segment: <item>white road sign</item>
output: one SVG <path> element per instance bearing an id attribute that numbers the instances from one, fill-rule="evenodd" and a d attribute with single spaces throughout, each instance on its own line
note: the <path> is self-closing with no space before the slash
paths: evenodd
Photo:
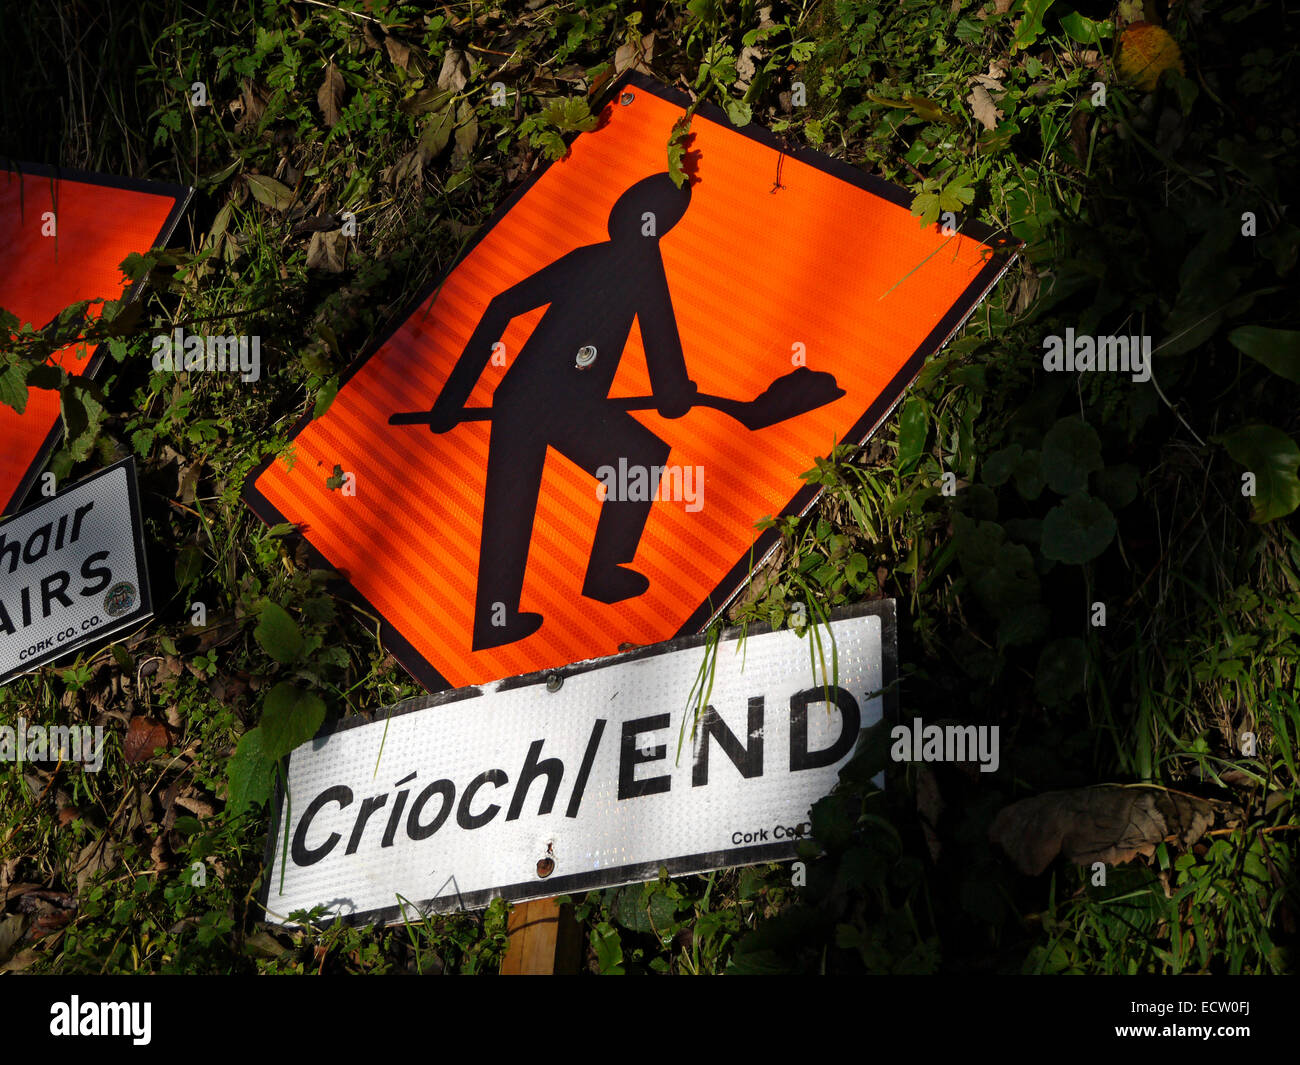
<path id="1" fill-rule="evenodd" d="M 288 924 L 291 913 L 320 906 L 352 923 L 390 922 L 434 912 L 480 908 L 496 896 L 520 901 L 655 878 L 663 865 L 674 875 L 795 857 L 798 841 L 809 833 L 809 807 L 831 791 L 862 730 L 882 718 L 884 689 L 896 674 L 893 600 L 859 606 L 820 630 L 829 674 L 832 636 L 839 669 L 834 676 L 813 673 L 809 640 L 786 630 L 719 642 L 706 708 L 697 723 L 687 701 L 707 655 L 704 637 L 691 637 L 621 655 L 400 703 L 374 722 L 349 721 L 293 751 L 288 762 L 286 795 L 276 792 L 262 899 L 269 920 Z"/>
<path id="2" fill-rule="evenodd" d="M 140 519 L 134 462 L 127 458 L 0 523 L 0 683 L 136 623 L 152 615 L 147 570 L 140 533 Z"/>

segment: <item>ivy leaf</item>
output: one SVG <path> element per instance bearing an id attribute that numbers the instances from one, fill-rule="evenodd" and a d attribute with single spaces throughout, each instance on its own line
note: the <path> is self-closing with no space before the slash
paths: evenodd
<path id="1" fill-rule="evenodd" d="M 976 521 L 957 511 L 953 516 L 955 552 L 963 572 L 979 599 L 994 616 L 1003 618 L 1037 601 L 1039 597 L 1039 583 L 1032 554 L 1025 546 L 1007 542 L 1004 529 L 993 521 Z"/>
<path id="2" fill-rule="evenodd" d="M 1049 705 L 1060 705 L 1084 690 L 1087 650 L 1083 641 L 1076 637 L 1054 640 L 1044 648 L 1039 657 L 1035 673 L 1035 693 L 1042 702 Z"/>
<path id="3" fill-rule="evenodd" d="M 1101 442 L 1096 432 L 1079 417 L 1071 416 L 1059 420 L 1045 436 L 1041 450 L 1040 465 L 1043 478 L 1052 489 L 1063 495 L 1084 491 L 1087 487 L 1089 474 L 1104 467 L 1101 452 Z"/>
<path id="4" fill-rule="evenodd" d="M 283 608 L 269 600 L 263 600 L 260 611 L 260 620 L 254 631 L 254 635 L 265 651 L 282 664 L 292 663 L 300 653 L 303 643 L 303 638 L 298 626 Z"/>
<path id="5" fill-rule="evenodd" d="M 270 758 L 277 759 L 313 738 L 325 719 L 326 706 L 319 696 L 298 687 L 291 682 L 283 681 L 274 686 L 266 696 L 259 728 L 263 749 Z"/>
<path id="6" fill-rule="evenodd" d="M 1096 474 L 1096 493 L 1114 510 L 1122 509 L 1131 503 L 1137 497 L 1139 473 L 1136 467 L 1130 464 L 1121 464 L 1113 467 L 1107 467 Z"/>
<path id="7" fill-rule="evenodd" d="M 1291 514 L 1300 504 L 1300 449 L 1287 434 L 1272 426 L 1257 424 L 1242 427 L 1228 434 L 1212 437 L 1213 442 L 1222 444 L 1233 458 L 1255 476 L 1255 490 L 1251 519 L 1258 524 Z"/>
<path id="8" fill-rule="evenodd" d="M 1261 363 L 1274 373 L 1300 385 L 1300 331 L 1274 329 L 1253 325 L 1239 327 L 1231 331 L 1228 338 L 1234 347 L 1253 359 Z"/>
<path id="9" fill-rule="evenodd" d="M 263 804 L 270 798 L 274 785 L 277 759 L 269 755 L 263 745 L 263 734 L 261 728 L 257 727 L 245 733 L 228 765 L 227 775 L 228 785 L 226 815 L 233 818 L 246 810 Z"/>
<path id="10" fill-rule="evenodd" d="M 1099 556 L 1106 548 L 1114 536 L 1117 526 L 1115 518 L 1108 507 L 1101 501 L 1081 492 L 1070 496 L 1050 511 L 1043 521 L 1041 551 L 1043 557 L 1071 564 L 1081 564 Z"/>
<path id="11" fill-rule="evenodd" d="M 982 466 L 982 475 L 985 483 L 998 488 L 1010 479 L 1023 455 L 1023 448 L 1017 443 L 990 454 Z"/>

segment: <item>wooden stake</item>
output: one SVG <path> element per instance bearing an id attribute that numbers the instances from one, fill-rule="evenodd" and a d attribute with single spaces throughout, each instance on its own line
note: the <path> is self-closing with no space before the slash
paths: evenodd
<path id="1" fill-rule="evenodd" d="M 582 930 L 574 918 L 571 905 L 561 906 L 554 897 L 514 904 L 508 922 L 509 945 L 500 970 L 502 975 L 527 975 L 574 974 L 578 972 L 581 960 Z"/>

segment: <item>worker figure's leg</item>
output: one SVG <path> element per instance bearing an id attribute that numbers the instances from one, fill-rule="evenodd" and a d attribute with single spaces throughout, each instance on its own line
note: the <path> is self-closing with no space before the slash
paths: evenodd
<path id="1" fill-rule="evenodd" d="M 545 435 L 526 417 L 500 418 L 493 423 L 490 436 L 472 648 L 480 650 L 512 643 L 534 633 L 544 621 L 541 614 L 518 611 L 547 447 Z"/>
<path id="2" fill-rule="evenodd" d="M 582 590 L 584 596 L 606 603 L 614 603 L 643 594 L 649 587 L 649 579 L 621 564 L 633 561 L 652 507 L 661 474 L 672 447 L 628 414 L 616 414 L 583 426 L 583 433 L 552 445 L 595 477 L 603 466 L 619 470 L 620 458 L 624 459 L 628 470 L 638 465 L 644 469 L 648 487 L 647 498 L 634 500 L 619 498 L 617 481 L 602 504 L 592 551 Z"/>

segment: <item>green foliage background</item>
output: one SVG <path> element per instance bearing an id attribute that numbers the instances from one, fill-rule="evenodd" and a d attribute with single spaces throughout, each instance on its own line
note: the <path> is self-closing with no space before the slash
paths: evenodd
<path id="1" fill-rule="evenodd" d="M 1004 13 L 980 1 L 449 4 L 432 13 L 400 3 L 189 5 L 155 2 L 0 11 L 18 56 L 0 67 L 0 156 L 195 184 L 199 194 L 171 248 L 124 264 L 151 285 L 140 306 L 77 306 L 39 333 L 0 311 L 0 401 L 21 408 L 31 387 L 61 389 L 67 441 L 51 466 L 62 481 L 130 453 L 141 463 L 148 539 L 164 553 L 157 622 L 134 637 L 0 689 L 0 721 L 109 722 L 115 738 L 137 714 L 170 722 L 169 747 L 134 764 L 115 746 L 97 776 L 66 766 L 0 774 L 0 887 L 36 882 L 69 901 L 32 908 L 7 897 L 0 915 L 0 965 L 57 972 L 494 972 L 504 947 L 506 907 L 360 932 L 309 914 L 297 933 L 264 926 L 254 902 L 273 763 L 330 716 L 371 712 L 417 692 L 353 610 L 337 602 L 287 527 L 264 530 L 238 499 L 243 477 L 266 453 L 281 453 L 298 413 L 329 406 L 343 370 L 423 286 L 447 271 L 466 239 L 523 177 L 591 123 L 614 60 L 653 39 L 653 70 L 726 110 L 911 188 L 919 224 L 977 218 L 1025 242 L 1021 258 L 864 450 L 841 448 L 804 475 L 826 491 L 813 515 L 781 523 L 782 549 L 732 612 L 740 624 L 799 628 L 837 605 L 888 595 L 899 600 L 905 716 L 1001 726 L 1002 770 L 912 765 L 889 801 L 870 782 L 888 760 L 887 736 L 870 733 L 835 794 L 816 806 L 804 887 L 783 864 L 595 892 L 574 901 L 588 937 L 587 967 L 598 972 L 1283 972 L 1295 969 L 1300 560 L 1296 260 L 1300 237 L 1281 200 L 1296 184 L 1295 24 L 1273 6 L 1225 0 L 1142 8 L 1018 0 Z M 1112 780 L 1156 782 L 1236 801 L 1242 818 L 1189 848 L 1162 843 L 1153 857 L 1110 869 L 1105 887 L 1062 861 L 1038 879 L 1019 875 L 986 837 L 997 809 L 1027 794 Z M 261 381 L 151 371 L 150 337 L 211 322 L 263 338 Z M 1042 372 L 1042 338 L 1074 332 L 1154 337 L 1153 380 Z M 1183 49 L 1184 67 L 1144 94 L 1115 75 L 1117 30 L 1140 16 L 1161 20 Z M 46 366 L 50 352 L 72 341 L 106 344 L 113 359 L 95 383 Z M 977 120 L 971 90 L 993 82 L 994 124 Z M 356 214 L 358 236 L 341 237 L 342 211 Z M 205 84 L 209 106 L 191 105 L 193 83 Z M 1259 737 L 1257 755 L 1242 753 L 1242 732 Z"/>

